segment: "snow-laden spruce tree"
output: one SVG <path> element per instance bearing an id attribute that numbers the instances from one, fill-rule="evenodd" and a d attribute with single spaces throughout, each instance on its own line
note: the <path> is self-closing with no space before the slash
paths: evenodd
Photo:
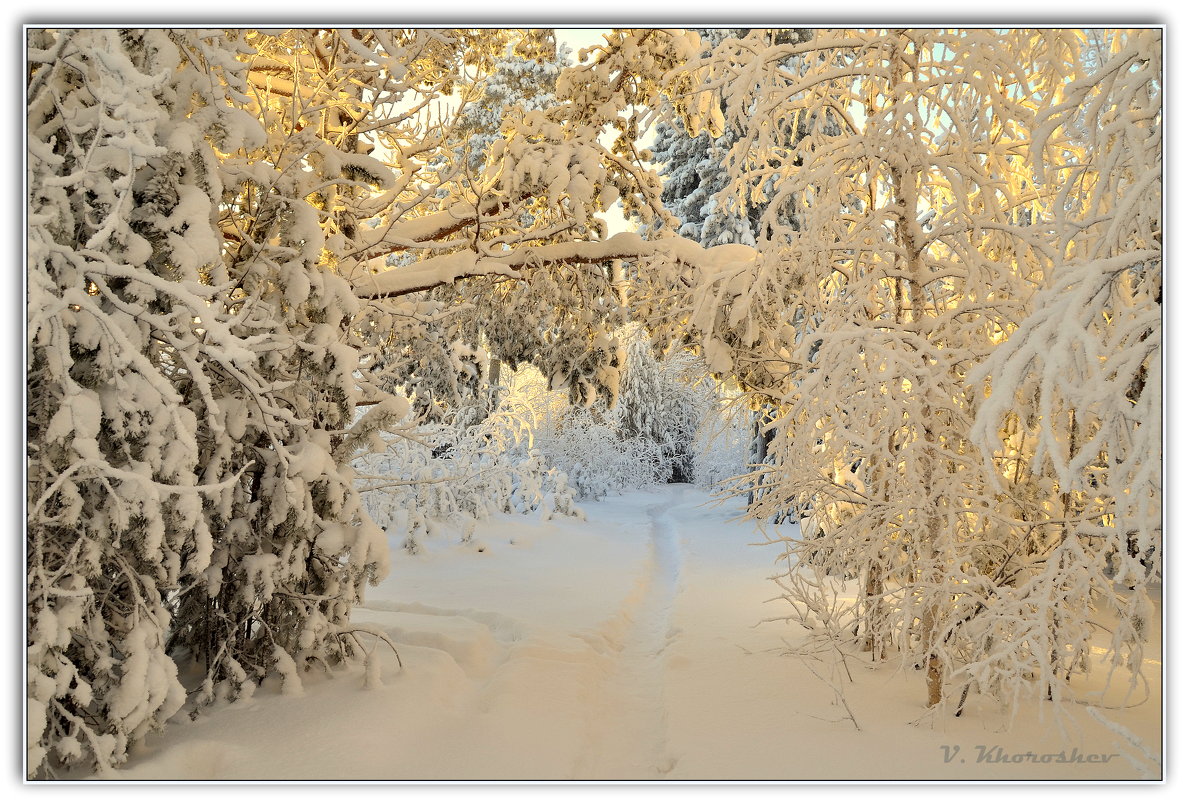
<path id="1" fill-rule="evenodd" d="M 251 92 L 252 84 L 292 86 L 256 48 L 258 36 L 236 32 L 49 30 L 32 32 L 29 50 L 29 605 L 29 775 L 46 776 L 75 762 L 104 768 L 124 760 L 128 745 L 175 712 L 184 700 L 174 660 L 195 660 L 205 674 L 193 702 L 245 695 L 274 668 L 298 685 L 296 665 L 338 660 L 358 646 L 356 629 L 344 625 L 365 581 L 385 571 L 385 540 L 361 510 L 346 461 L 361 438 L 404 407 L 387 401 L 351 429 L 358 352 L 343 340 L 356 303 L 349 284 L 323 267 L 322 251 L 343 216 L 319 213 L 316 197 L 382 170 L 350 149 L 330 144 L 339 109 L 320 105 L 321 135 L 275 126 L 267 92 Z"/>
<path id="2" fill-rule="evenodd" d="M 616 406 L 612 416 L 623 440 L 639 438 L 656 444 L 661 459 L 659 480 L 671 483 L 691 483 L 694 479 L 695 452 L 700 428 L 717 398 L 706 384 L 710 380 L 690 353 L 677 351 L 660 358 L 655 354 L 649 336 L 636 323 L 625 330 L 626 352 Z"/>
<path id="3" fill-rule="evenodd" d="M 30 32 L 28 146 L 29 229 L 27 585 L 28 601 L 28 775 L 50 778 L 58 766 L 79 763 L 109 765 L 123 760 L 129 744 L 176 712 L 186 697 L 164 645 L 173 619 L 165 596 L 208 565 L 211 534 L 203 512 L 211 482 L 200 472 L 199 419 L 187 405 L 177 379 L 202 338 L 192 323 L 212 294 L 196 275 L 203 256 L 215 261 L 218 251 L 208 222 L 212 210 L 210 164 L 168 150 L 168 137 L 201 134 L 176 123 L 192 106 L 170 110 L 169 71 L 177 66 L 177 49 L 164 33 L 141 34 L 95 31 Z M 137 194 L 173 192 L 173 202 L 150 219 Z M 144 181 L 149 165 L 171 161 L 175 180 Z M 180 206 L 183 212 L 170 222 L 167 214 Z"/>
<path id="4" fill-rule="evenodd" d="M 1034 361 L 1024 354 L 978 368 L 1035 308 L 1064 308 L 1065 299 L 1033 298 L 1034 287 L 1070 280 L 1059 263 L 1091 264 L 1099 281 L 1106 263 L 1132 277 L 1094 284 L 1126 302 L 1097 301 L 1085 315 L 1119 356 L 1106 362 L 1117 378 L 1106 391 L 1144 401 L 1144 381 L 1155 387 L 1153 282 L 1154 202 L 1136 189 L 1150 187 L 1158 160 L 1154 35 L 1117 54 L 1113 66 L 1094 73 L 1080 56 L 1084 38 L 1076 31 L 818 31 L 810 41 L 769 46 L 760 36 L 728 41 L 687 67 L 748 126 L 728 157 L 732 194 L 769 205 L 761 220 L 769 235 L 745 263 L 740 252 L 689 277 L 684 312 L 702 337 L 708 362 L 783 400 L 776 427 L 777 481 L 760 502 L 774 511 L 790 505 L 809 510 L 811 537 L 790 543 L 786 595 L 806 615 L 824 586 L 804 579 L 814 570 L 859 578 L 863 589 L 847 630 L 877 657 L 895 648 L 905 664 L 927 667 L 929 704 L 962 699 L 975 687 L 1011 703 L 1032 695 L 1063 697 L 1069 673 L 1089 668 L 1087 641 L 1101 605 L 1133 610 L 1105 571 L 1126 531 L 1146 530 L 1153 482 L 1143 481 L 1137 527 L 1118 525 L 1108 511 L 1120 490 L 1095 477 L 1103 463 L 1137 461 L 1146 476 L 1158 458 L 1147 427 L 1113 414 L 1113 427 L 1077 418 L 1078 396 L 1019 395 L 1029 415 L 1059 414 L 1058 422 L 1026 420 L 1046 441 L 1014 486 L 1001 490 L 1000 463 L 984 459 L 977 444 L 994 436 L 993 422 L 971 441 L 983 396 L 967 375 L 1012 370 L 992 415 L 1004 414 Z M 1124 625 L 1112 655 L 1137 669 L 1139 625 Z M 1145 448 L 1139 456 L 1083 445 L 1087 441 L 1127 450 L 1136 439 Z M 1122 141 L 1146 135 L 1130 156 L 1120 154 Z M 1087 521 L 1110 532 L 1065 534 Z M 1104 432 L 1121 426 L 1136 436 L 1125 442 Z M 697 125 L 717 112 L 691 108 Z M 1134 552 L 1149 554 L 1136 532 Z M 1083 200 L 1096 182 L 1101 198 Z M 1091 363 L 1083 375 L 1105 376 Z M 1111 229 L 1109 215 L 1128 222 Z M 800 69 L 781 68 L 792 57 Z"/>
<path id="5" fill-rule="evenodd" d="M 350 466 L 351 457 L 379 429 L 404 415 L 407 403 L 390 397 L 355 420 L 355 401 L 373 391 L 359 367 L 359 351 L 349 337 L 360 307 L 349 283 L 335 270 L 335 256 L 358 236 L 366 196 L 395 186 L 394 173 L 367 154 L 371 148 L 357 132 L 372 109 L 403 89 L 396 77 L 399 44 L 376 36 L 328 31 L 291 31 L 280 35 L 246 34 L 251 52 L 239 56 L 243 93 L 231 98 L 240 114 L 249 116 L 251 137 L 216 144 L 222 185 L 216 229 L 222 234 L 221 260 L 211 278 L 221 291 L 201 323 L 225 325 L 244 351 L 246 383 L 234 373 L 221 377 L 211 400 L 222 410 L 228 435 L 212 441 L 206 455 L 209 464 L 244 471 L 243 479 L 208 508 L 212 527 L 219 532 L 200 588 L 182 594 L 171 645 L 202 664 L 206 675 L 194 698 L 196 704 L 247 694 L 272 671 L 279 671 L 288 689 L 299 688 L 297 669 L 332 664 L 375 647 L 377 635 L 359 640 L 360 628 L 348 622 L 350 608 L 360 600 L 365 584 L 386 574 L 386 537 L 364 512 Z"/>
<path id="6" fill-rule="evenodd" d="M 553 31 L 548 29 L 524 30 L 507 42 L 503 51 L 493 61 L 491 70 L 474 80 L 470 90 L 474 95 L 459 113 L 454 130 L 455 145 L 473 173 L 479 174 L 485 165 L 490 146 L 502 136 L 502 130 L 512 109 L 520 113 L 546 109 L 556 104 L 555 88 L 560 71 L 570 60 L 570 49 L 557 43 Z"/>
<path id="7" fill-rule="evenodd" d="M 728 115 L 728 99 L 721 98 L 717 117 L 708 111 L 705 127 L 692 135 L 683 116 L 673 114 L 655 126 L 655 141 L 651 148 L 652 159 L 662 166 L 663 183 L 661 198 L 667 210 L 680 220 L 678 233 L 707 247 L 732 243 L 756 245 L 761 213 L 767 203 L 738 198 L 728 190 L 731 182 L 725 165 L 732 149 L 746 128 L 746 118 L 741 115 Z M 698 29 L 703 53 L 710 54 L 724 39 L 742 39 L 753 32 L 749 29 Z M 764 32 L 764 40 L 779 43 L 806 41 L 813 35 L 810 29 L 784 29 Z M 671 109 L 699 104 L 706 96 L 677 96 L 669 103 Z"/>

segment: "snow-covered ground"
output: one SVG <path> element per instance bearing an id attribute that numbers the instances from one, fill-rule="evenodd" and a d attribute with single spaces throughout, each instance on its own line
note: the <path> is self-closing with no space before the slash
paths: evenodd
<path id="1" fill-rule="evenodd" d="M 1149 690 L 1124 703 L 1141 705 L 1098 710 L 1112 725 L 1102 725 L 1084 705 L 1075 706 L 1063 731 L 1042 703 L 1028 709 L 1010 727 L 998 713 L 972 702 L 963 717 L 934 719 L 925 710 L 922 673 L 849 656 L 850 681 L 832 663 L 791 653 L 805 633 L 795 624 L 759 621 L 786 613 L 768 576 L 774 572 L 775 546 L 752 545 L 763 539 L 752 523 L 733 521 L 742 507 L 736 502 L 711 507 L 707 493 L 685 485 L 640 491 L 584 506 L 588 521 L 502 517 L 479 528 L 472 544 L 439 534 L 415 557 L 399 550 L 390 577 L 371 591 L 355 620 L 381 627 L 398 644 L 402 670 L 389 648 L 380 651 L 382 686 L 366 689 L 362 667 L 341 670 L 332 678 L 308 674 L 302 697 L 282 696 L 278 681 L 269 680 L 247 702 L 210 710 L 195 721 L 181 720 L 135 749 L 132 761 L 110 778 L 119 780 L 1070 780 L 1157 778 L 1160 770 L 1117 733 L 1121 726 L 1157 757 L 1161 750 L 1159 632 L 1154 632 Z M 1100 700 L 1106 706 L 1122 706 L 1121 692 Z"/>

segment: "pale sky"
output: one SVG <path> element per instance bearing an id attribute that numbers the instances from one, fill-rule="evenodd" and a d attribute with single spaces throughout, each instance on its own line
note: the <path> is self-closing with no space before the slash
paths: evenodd
<path id="1" fill-rule="evenodd" d="M 556 29 L 555 33 L 558 42 L 565 43 L 572 48 L 573 58 L 577 56 L 580 49 L 603 42 L 603 35 L 611 29 L 597 28 L 583 28 L 581 29 Z"/>

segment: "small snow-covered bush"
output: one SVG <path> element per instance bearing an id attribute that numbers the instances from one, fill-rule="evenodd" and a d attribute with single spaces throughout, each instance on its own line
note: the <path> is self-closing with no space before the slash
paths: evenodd
<path id="1" fill-rule="evenodd" d="M 621 437 L 616 427 L 602 419 L 598 420 L 594 411 L 573 407 L 554 426 L 539 433 L 540 447 L 550 460 L 567 474 L 572 487 L 580 499 L 601 499 L 611 494 L 664 482 L 668 473 L 661 445 L 645 437 Z"/>
<path id="2" fill-rule="evenodd" d="M 565 474 L 549 465 L 534 443 L 530 420 L 511 404 L 501 406 L 479 424 L 470 426 L 439 424 L 411 426 L 394 435 L 388 435 L 385 449 L 359 457 L 355 463 L 365 507 L 371 518 L 386 528 L 388 534 L 402 535 L 405 549 L 417 551 L 422 536 L 430 536 L 443 524 L 459 525 L 470 538 L 477 522 L 497 513 L 524 514 L 540 510 L 544 520 L 554 514 L 581 517 Z"/>
<path id="3" fill-rule="evenodd" d="M 629 489 L 647 486 L 665 480 L 662 450 L 658 444 L 642 437 L 624 437 L 621 433 L 617 411 L 601 401 L 586 408 L 572 404 L 566 391 L 549 389 L 546 381 L 538 370 L 527 368 L 518 371 L 512 376 L 502 408 L 512 409 L 519 418 L 528 422 L 532 430 L 534 446 L 545 461 L 566 476 L 568 485 L 578 500 L 595 500 Z"/>

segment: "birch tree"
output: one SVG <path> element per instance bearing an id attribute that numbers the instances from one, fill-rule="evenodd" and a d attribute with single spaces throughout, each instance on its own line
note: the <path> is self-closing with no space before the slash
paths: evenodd
<path id="1" fill-rule="evenodd" d="M 930 706 L 981 688 L 1010 703 L 1035 694 L 1062 698 L 1069 672 L 1089 668 L 1086 643 L 1101 605 L 1130 610 L 1123 619 L 1146 620 L 1144 600 L 1125 603 L 1105 568 L 1128 531 L 1136 554 L 1147 559 L 1154 523 L 1154 426 L 1130 419 L 1156 407 L 1144 388 L 1155 385 L 1155 191 L 1159 146 L 1154 32 L 1131 38 L 1095 70 L 1085 63 L 1079 31 L 818 31 L 808 43 L 758 46 L 759 37 L 724 41 L 714 53 L 687 65 L 703 92 L 745 115 L 748 133 L 730 152 L 733 196 L 769 204 L 758 257 L 729 260 L 689 277 L 681 311 L 702 339 L 709 364 L 783 400 L 775 423 L 778 469 L 755 514 L 795 507 L 808 513 L 803 540 L 789 542 L 785 597 L 806 615 L 819 585 L 801 580 L 813 570 L 859 578 L 863 589 L 847 632 L 877 659 L 898 650 L 902 664 L 926 668 Z M 1071 303 L 1117 357 L 1085 367 L 1093 391 L 1127 399 L 1086 423 L 1082 382 L 1051 377 L 1061 364 L 1042 361 L 1030 332 Z M 1115 496 L 1098 475 L 1120 430 L 1139 439 L 1140 453 L 1113 458 L 1141 465 L 1140 512 L 1115 529 L 1108 510 Z M 1026 425 L 1042 443 L 1030 457 L 1043 467 L 1002 470 L 1012 451 L 984 460 L 978 445 L 1001 435 L 1012 450 Z M 1138 623 L 1116 635 L 1112 656 L 1138 672 Z M 1109 529 L 1093 540 L 1063 534 L 1087 523 Z M 796 145 L 787 140 L 783 119 L 793 118 L 808 132 Z M 992 395 L 980 413 L 984 397 L 969 377 L 992 378 Z M 689 112 L 692 125 L 719 112 L 704 102 Z M 789 56 L 803 60 L 799 75 L 775 67 Z M 995 427 L 1013 407 L 1025 422 Z M 1071 350 L 1085 354 L 1087 338 L 1073 333 Z M 1088 265 L 1089 282 L 1070 274 L 1071 265 Z"/>
<path id="2" fill-rule="evenodd" d="M 993 610 L 993 630 L 1009 617 L 1034 616 L 1051 630 L 1049 654 L 1032 654 L 1046 673 L 1067 677 L 1080 663 L 1089 661 L 1095 607 L 1113 611 L 1118 623 L 1108 627 L 1106 662 L 1129 673 L 1132 690 L 1138 679 L 1147 624 L 1154 614 L 1148 586 L 1161 578 L 1162 562 L 1162 153 L 1162 41 L 1157 30 L 1093 31 L 1080 47 L 1058 53 L 1052 66 L 1073 78 L 1057 88 L 1037 118 L 1032 144 L 1038 179 L 1058 187 L 1048 215 L 1053 230 L 1051 263 L 1024 319 L 974 375 L 990 394 L 981 405 L 973 434 L 992 462 L 1012 516 L 1024 520 L 1031 566 L 1006 603 Z M 1048 681 L 1048 694 L 1058 697 L 1066 691 L 1059 681 Z"/>

